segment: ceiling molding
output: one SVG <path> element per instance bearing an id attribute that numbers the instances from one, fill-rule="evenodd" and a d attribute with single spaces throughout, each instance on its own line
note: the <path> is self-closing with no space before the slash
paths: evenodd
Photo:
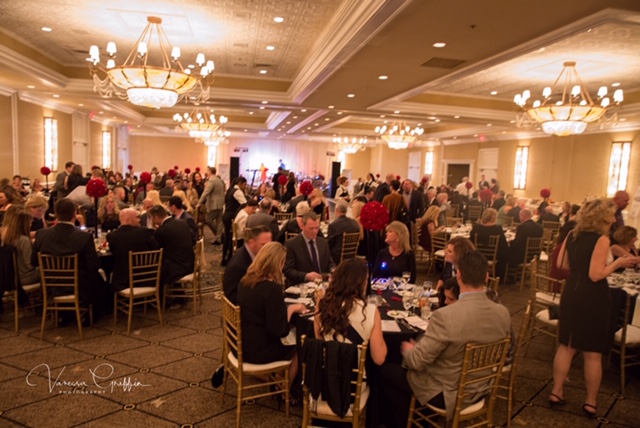
<path id="1" fill-rule="evenodd" d="M 327 110 L 322 109 L 317 111 L 316 112 L 289 129 L 286 133 L 292 133 L 307 126 L 310 123 L 318 119 L 328 112 L 327 111 Z"/>
<path id="2" fill-rule="evenodd" d="M 0 95 L 9 97 L 18 92 L 16 89 L 3 85 L 0 85 Z"/>
<path id="3" fill-rule="evenodd" d="M 20 101 L 23 101 L 38 105 L 42 107 L 53 109 L 57 111 L 62 112 L 68 114 L 72 114 L 78 111 L 77 109 L 69 107 L 65 105 L 52 100 L 52 99 L 39 96 L 33 94 L 28 92 L 23 92 L 19 91 L 18 93 Z"/>
<path id="4" fill-rule="evenodd" d="M 130 108 L 126 107 L 126 105 L 119 103 L 113 102 L 108 99 L 102 99 L 96 103 L 104 110 L 120 115 L 129 120 L 140 122 L 145 122 L 148 120 L 145 116 Z"/>
<path id="5" fill-rule="evenodd" d="M 290 111 L 282 111 L 278 112 L 273 112 L 271 113 L 266 121 L 266 125 L 268 129 L 272 130 L 276 128 L 280 123 L 288 117 L 291 113 Z"/>
<path id="6" fill-rule="evenodd" d="M 48 87 L 55 88 L 65 88 L 70 80 L 65 76 L 50 69 L 31 59 L 24 56 L 5 46 L 0 43 L 0 61 L 5 66 L 11 69 L 25 74 L 37 80 Z"/>
<path id="7" fill-rule="evenodd" d="M 485 109 L 457 106 L 449 106 L 437 104 L 416 103 L 408 102 L 399 102 L 392 105 L 393 110 L 401 110 L 403 114 L 410 113 L 418 114 L 428 116 L 446 115 L 447 116 L 459 116 L 469 118 L 474 118 L 489 119 L 508 122 L 515 119 L 516 115 L 516 111 L 501 111 L 493 109 Z"/>

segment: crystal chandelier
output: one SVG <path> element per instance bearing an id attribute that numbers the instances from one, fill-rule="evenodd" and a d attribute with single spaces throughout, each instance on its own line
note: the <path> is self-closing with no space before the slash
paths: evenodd
<path id="1" fill-rule="evenodd" d="M 196 108 L 190 113 L 185 113 L 183 114 L 177 113 L 173 116 L 173 120 L 183 129 L 189 132 L 190 136 L 197 139 L 205 140 L 211 137 L 219 130 L 221 130 L 223 134 L 228 131 L 224 131 L 224 126 L 228 121 L 227 117 L 221 115 L 216 119 L 215 115 L 203 109 Z"/>
<path id="2" fill-rule="evenodd" d="M 127 99 L 135 105 L 159 109 L 174 106 L 178 100 L 193 92 L 194 102 L 206 101 L 209 96 L 209 88 L 213 80 L 214 61 L 206 60 L 204 54 L 199 53 L 196 58 L 196 62 L 200 68 L 199 74 L 191 74 L 191 70 L 182 66 L 179 60 L 181 53 L 180 48 L 171 45 L 161 25 L 163 19 L 149 15 L 147 25 L 131 51 L 122 65 L 116 66 L 115 58 L 117 50 L 114 42 L 108 42 L 106 50 L 110 57 L 105 64 L 100 61 L 100 52 L 97 45 L 92 45 L 90 49 L 89 68 L 94 81 L 94 91 L 105 97 L 110 97 L 114 94 L 122 99 Z M 156 50 L 152 43 L 159 45 Z"/>
<path id="3" fill-rule="evenodd" d="M 338 145 L 338 150 L 343 152 L 347 154 L 354 154 L 361 150 L 365 150 L 367 146 L 368 141 L 366 137 L 339 137 L 337 136 L 333 138 L 333 142 Z"/>
<path id="4" fill-rule="evenodd" d="M 217 146 L 223 143 L 228 143 L 227 138 L 231 135 L 230 131 L 222 129 L 218 129 L 218 130 L 209 136 L 205 138 L 201 139 L 197 139 L 196 142 L 201 142 L 209 147 L 213 146 Z"/>
<path id="5" fill-rule="evenodd" d="M 517 94 L 514 98 L 514 103 L 521 109 L 516 122 L 517 126 L 524 127 L 534 124 L 541 124 L 544 133 L 565 136 L 583 133 L 589 123 L 614 124 L 617 120 L 617 108 L 623 100 L 623 91 L 619 89 L 615 90 L 612 97 L 613 103 L 609 97 L 607 86 L 602 86 L 598 91 L 595 103 L 586 90 L 575 68 L 576 63 L 572 61 L 564 62 L 563 69 L 551 88 L 545 87 L 542 94 L 543 100 L 534 100 L 531 105 L 527 104 L 531 96 L 530 91 L 526 90 L 521 94 Z M 562 86 L 557 85 L 560 81 Z"/>
<path id="6" fill-rule="evenodd" d="M 389 126 L 385 125 L 376 127 L 375 131 L 383 140 L 387 142 L 389 148 L 399 150 L 408 148 L 409 144 L 414 143 L 420 135 L 424 134 L 424 129 L 420 127 L 416 127 L 412 128 L 404 122 L 394 122 Z"/>

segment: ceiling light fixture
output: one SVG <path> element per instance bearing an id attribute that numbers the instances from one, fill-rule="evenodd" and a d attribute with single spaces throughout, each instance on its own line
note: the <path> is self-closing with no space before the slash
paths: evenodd
<path id="1" fill-rule="evenodd" d="M 602 126 L 617 123 L 617 108 L 624 98 L 622 89 L 615 90 L 613 94 L 613 104 L 607 94 L 607 86 L 602 86 L 598 91 L 595 103 L 588 93 L 575 68 L 575 62 L 569 61 L 564 63 L 562 71 L 551 87 L 545 87 L 542 94 L 544 98 L 542 101 L 536 99 L 531 105 L 527 104 L 531 96 L 530 91 L 526 90 L 521 94 L 517 94 L 514 98 L 514 103 L 522 110 L 517 114 L 516 125 L 520 127 L 526 127 L 535 124 L 541 124 L 544 133 L 565 136 L 583 133 L 589 124 L 599 122 Z M 561 86 L 557 84 L 562 80 Z"/>
<path id="2" fill-rule="evenodd" d="M 367 147 L 368 142 L 367 137 L 341 137 L 337 136 L 333 138 L 333 142 L 337 145 L 339 151 L 341 151 L 347 154 L 354 154 L 361 150 L 365 150 L 368 146 Z"/>
<path id="3" fill-rule="evenodd" d="M 377 78 L 380 80 L 387 80 L 388 78 L 388 76 L 386 75 L 381 75 Z"/>
<path id="4" fill-rule="evenodd" d="M 260 74 L 267 74 L 267 70 L 262 69 L 261 71 L 260 69 Z"/>
<path id="5" fill-rule="evenodd" d="M 279 23 L 280 23 L 284 22 L 284 18 L 278 16 L 273 18 L 274 22 Z"/>
<path id="6" fill-rule="evenodd" d="M 389 126 L 385 125 L 376 127 L 375 132 L 387 143 L 389 148 L 397 150 L 408 148 L 409 144 L 414 143 L 418 138 L 418 137 L 424 133 L 424 129 L 420 127 L 411 127 L 404 122 L 398 121 L 400 122 L 394 122 Z"/>
<path id="7" fill-rule="evenodd" d="M 174 122 L 181 128 L 187 131 L 191 137 L 201 140 L 210 140 L 217 136 L 226 136 L 230 135 L 229 131 L 226 131 L 225 126 L 228 120 L 227 117 L 221 115 L 217 118 L 213 113 L 205 109 L 197 108 L 190 113 L 183 113 L 185 114 L 176 113 L 173 117 Z"/>
<path id="8" fill-rule="evenodd" d="M 269 45 L 267 47 L 266 45 L 266 50 L 271 51 L 275 50 L 275 46 Z"/>
<path id="9" fill-rule="evenodd" d="M 109 42 L 106 48 L 109 58 L 106 64 L 100 62 L 100 53 L 97 45 L 92 45 L 90 49 L 89 67 L 94 81 L 94 90 L 104 97 L 110 97 L 114 94 L 122 99 L 128 99 L 131 104 L 158 109 L 174 106 L 177 101 L 193 91 L 197 91 L 198 95 L 195 99 L 195 103 L 206 101 L 209 97 L 209 89 L 213 79 L 214 62 L 206 59 L 202 52 L 197 55 L 196 62 L 200 68 L 199 75 L 192 75 L 189 68 L 184 69 L 179 60 L 181 53 L 180 48 L 172 46 L 161 25 L 163 19 L 149 15 L 147 25 L 131 51 L 122 65 L 116 66 L 115 59 L 117 50 L 115 42 Z"/>
<path id="10" fill-rule="evenodd" d="M 45 32 L 52 32 L 52 28 L 44 26 L 45 27 L 41 27 L 41 30 Z"/>
<path id="11" fill-rule="evenodd" d="M 433 47 L 438 48 L 444 48 L 446 45 L 446 43 L 442 42 L 437 42 L 433 44 Z"/>

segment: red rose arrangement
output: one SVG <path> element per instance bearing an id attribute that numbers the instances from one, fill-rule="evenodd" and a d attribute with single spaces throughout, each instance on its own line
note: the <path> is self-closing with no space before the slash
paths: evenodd
<path id="1" fill-rule="evenodd" d="M 473 186 L 473 184 L 469 181 L 468 180 L 465 184 L 465 188 L 468 190 L 470 190 Z"/>
<path id="2" fill-rule="evenodd" d="M 429 180 L 425 177 L 424 176 L 421 180 L 422 185 L 423 184 L 426 184 L 428 181 Z"/>
<path id="3" fill-rule="evenodd" d="M 542 188 L 540 192 L 540 196 L 545 199 L 550 197 L 551 195 L 551 193 L 550 189 L 546 188 Z"/>
<path id="4" fill-rule="evenodd" d="M 86 186 L 86 192 L 90 197 L 99 198 L 104 196 L 107 192 L 107 185 L 102 179 L 98 178 L 93 178 L 89 180 Z"/>
<path id="5" fill-rule="evenodd" d="M 48 176 L 51 172 L 50 168 L 46 166 L 42 166 L 40 169 L 41 174 L 45 176 Z"/>
<path id="6" fill-rule="evenodd" d="M 380 174 L 378 174 L 380 173 L 376 174 L 376 178 L 379 179 L 380 178 Z"/>
<path id="7" fill-rule="evenodd" d="M 128 168 L 128 170 L 132 171 L 133 169 L 133 165 L 131 164 L 129 164 L 127 168 Z"/>
<path id="8" fill-rule="evenodd" d="M 401 176 L 399 175 L 397 175 L 396 178 L 396 180 L 400 181 L 401 180 Z"/>
<path id="9" fill-rule="evenodd" d="M 371 201 L 362 207 L 360 215 L 360 221 L 364 229 L 372 231 L 383 231 L 389 222 L 389 213 L 386 207 L 382 203 L 375 201 Z"/>
<path id="10" fill-rule="evenodd" d="M 101 169 L 99 166 L 95 165 L 94 164 L 91 168 L 91 170 L 100 169 Z"/>
<path id="11" fill-rule="evenodd" d="M 177 174 L 177 170 L 175 169 L 170 169 L 167 173 L 167 174 L 171 179 L 175 178 Z"/>
<path id="12" fill-rule="evenodd" d="M 185 168 L 184 172 L 187 174 L 190 174 L 191 172 L 190 168 L 186 167 L 188 168 Z"/>
<path id="13" fill-rule="evenodd" d="M 300 191 L 303 195 L 307 196 L 312 192 L 314 188 L 311 182 L 306 180 L 300 184 Z"/>
<path id="14" fill-rule="evenodd" d="M 140 179 L 138 180 L 142 183 L 146 184 L 150 182 L 152 178 L 150 173 L 148 172 L 143 172 L 140 175 Z"/>
<path id="15" fill-rule="evenodd" d="M 174 168 L 174 170 L 177 170 L 175 171 L 179 170 L 179 166 L 175 165 Z"/>
<path id="16" fill-rule="evenodd" d="M 286 184 L 288 180 L 286 176 L 284 175 L 280 175 L 278 178 L 278 184 L 283 185 L 285 185 Z"/>
<path id="17" fill-rule="evenodd" d="M 196 167 L 195 170 L 195 172 L 200 172 L 201 168 L 200 170 L 200 167 Z"/>
<path id="18" fill-rule="evenodd" d="M 485 203 L 490 203 L 492 199 L 493 195 L 493 193 L 490 189 L 486 189 L 486 188 L 482 190 L 479 195 L 482 202 Z"/>

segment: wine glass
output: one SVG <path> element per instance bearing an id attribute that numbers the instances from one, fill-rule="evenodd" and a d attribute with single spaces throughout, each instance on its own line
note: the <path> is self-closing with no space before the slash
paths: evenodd
<path id="1" fill-rule="evenodd" d="M 394 291 L 398 290 L 398 286 L 399 286 L 402 280 L 401 277 L 393 277 L 391 281 L 391 285 L 390 286 L 392 291 Z"/>
<path id="2" fill-rule="evenodd" d="M 308 287 L 306 283 L 303 283 L 299 285 L 300 293 L 300 297 L 302 298 L 306 298 L 308 294 Z"/>
<path id="3" fill-rule="evenodd" d="M 406 290 L 407 289 L 407 285 L 411 277 L 411 272 L 405 271 L 407 272 L 402 272 L 402 276 L 401 278 L 402 284 L 402 288 Z"/>
<path id="4" fill-rule="evenodd" d="M 430 281 L 425 281 L 423 282 L 424 292 L 429 296 L 430 296 L 432 292 L 433 288 L 433 283 Z"/>
<path id="5" fill-rule="evenodd" d="M 317 277 L 319 278 L 314 278 L 314 280 L 313 281 L 316 286 L 316 289 L 321 285 L 323 280 L 322 277 Z"/>
<path id="6" fill-rule="evenodd" d="M 404 306 L 405 311 L 409 311 L 413 305 L 413 295 L 410 293 L 404 292 L 402 300 L 403 308 Z"/>

